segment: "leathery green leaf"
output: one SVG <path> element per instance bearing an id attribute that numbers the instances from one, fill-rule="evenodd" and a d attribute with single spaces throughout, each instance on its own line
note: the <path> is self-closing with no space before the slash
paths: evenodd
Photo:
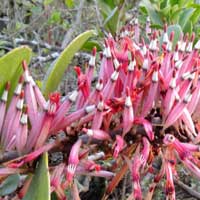
<path id="1" fill-rule="evenodd" d="M 22 46 L 14 49 L 2 57 L 0 59 L 0 94 L 2 94 L 6 82 L 9 81 L 11 82 L 11 87 L 9 95 L 9 100 L 11 99 L 13 92 L 17 84 L 19 78 L 22 73 L 23 69 L 22 68 L 22 61 L 25 60 L 26 60 L 27 63 L 29 63 L 31 58 L 31 52 L 32 52 L 30 48 L 26 46 Z"/>
<path id="2" fill-rule="evenodd" d="M 85 32 L 76 37 L 64 50 L 58 58 L 50 67 L 45 77 L 45 79 L 43 83 L 43 87 L 42 89 L 45 96 L 47 97 L 49 93 L 50 93 L 56 90 L 62 78 L 67 67 L 70 63 L 75 53 L 80 50 L 80 49 L 89 38 L 96 35 L 96 32 L 93 30 L 89 30 Z"/>
<path id="3" fill-rule="evenodd" d="M 35 173 L 32 179 L 31 183 L 27 192 L 23 199 L 24 200 L 50 200 L 50 180 L 48 166 L 48 154 L 46 153 L 44 153 L 40 159 L 38 166 L 35 171 Z"/>
<path id="4" fill-rule="evenodd" d="M 15 191 L 17 188 L 20 182 L 20 178 L 19 174 L 15 174 L 8 176 L 8 178 L 7 178 L 1 183 L 0 188 L 0 196 L 3 196 L 8 195 Z"/>

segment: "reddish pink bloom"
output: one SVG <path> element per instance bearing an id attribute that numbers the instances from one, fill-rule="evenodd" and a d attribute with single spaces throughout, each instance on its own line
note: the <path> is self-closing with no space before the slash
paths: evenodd
<path id="1" fill-rule="evenodd" d="M 1 112 L 0 119 L 0 136 L 2 132 L 2 128 L 6 112 L 6 105 L 8 98 L 8 93 L 10 88 L 10 84 L 11 83 L 7 82 L 5 88 L 5 89 L 1 98 L 0 107 L 0 114 Z"/>
<path id="2" fill-rule="evenodd" d="M 16 145 L 17 151 L 21 154 L 23 151 L 25 147 L 27 141 L 28 133 L 28 124 L 27 126 L 28 121 L 28 117 L 27 115 L 28 111 L 28 107 L 26 107 L 24 112 L 21 117 L 20 122 L 19 128 L 18 129 L 16 133 Z"/>
<path id="3" fill-rule="evenodd" d="M 78 140 L 72 147 L 69 155 L 67 168 L 66 179 L 68 183 L 71 183 L 73 179 L 77 166 L 79 162 L 79 151 L 82 144 L 82 141 L 80 140 Z"/>
<path id="4" fill-rule="evenodd" d="M 132 102 L 130 94 L 129 88 L 126 88 L 126 96 L 124 109 L 123 116 L 123 136 L 130 130 L 133 124 L 134 118 L 134 113 L 132 105 Z"/>
<path id="5" fill-rule="evenodd" d="M 113 157 L 116 158 L 117 158 L 121 150 L 124 148 L 125 144 L 124 139 L 119 135 L 117 135 L 116 138 L 116 144 L 114 150 Z"/>
<path id="6" fill-rule="evenodd" d="M 50 96 L 49 101 L 47 105 L 45 115 L 44 115 L 41 129 L 36 143 L 35 148 L 36 149 L 42 146 L 48 137 L 53 118 L 59 106 L 60 94 L 58 93 L 52 93 Z"/>
<path id="7" fill-rule="evenodd" d="M 83 131 L 90 137 L 94 139 L 101 140 L 109 140 L 110 138 L 109 134 L 104 131 L 100 130 L 101 129 L 97 130 L 83 128 Z"/>

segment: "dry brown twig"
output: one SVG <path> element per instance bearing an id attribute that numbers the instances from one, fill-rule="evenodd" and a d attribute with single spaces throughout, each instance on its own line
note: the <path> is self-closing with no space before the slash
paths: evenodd
<path id="1" fill-rule="evenodd" d="M 177 179 L 174 180 L 176 184 L 188 193 L 192 196 L 198 199 L 200 199 L 200 193 L 196 191 L 195 191 L 190 187 L 185 184 L 181 181 Z"/>

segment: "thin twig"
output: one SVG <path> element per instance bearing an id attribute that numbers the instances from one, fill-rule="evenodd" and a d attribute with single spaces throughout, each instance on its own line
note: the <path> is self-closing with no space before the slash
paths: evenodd
<path id="1" fill-rule="evenodd" d="M 123 180 L 123 184 L 122 191 L 121 200 L 124 200 L 125 198 L 126 192 L 126 188 L 128 176 L 128 173 L 126 173 L 124 179 Z"/>
<path id="2" fill-rule="evenodd" d="M 79 26 L 81 22 L 81 18 L 84 5 L 85 0 L 80 0 L 80 5 L 79 3 L 78 11 L 77 13 L 75 22 L 73 23 L 71 28 L 68 31 L 64 37 L 64 39 L 61 46 L 63 48 L 65 48 L 67 44 L 71 41 L 73 33 L 74 33 L 75 29 Z"/>
<path id="3" fill-rule="evenodd" d="M 101 30 L 105 36 L 108 36 L 108 34 L 104 28 L 101 15 L 100 12 L 97 0 L 94 0 L 96 13 L 98 23 Z"/>
<path id="4" fill-rule="evenodd" d="M 43 42 L 38 42 L 35 40 L 29 41 L 31 40 L 27 40 L 23 38 L 16 38 L 12 40 L 11 38 L 4 35 L 0 35 L 0 40 L 1 40 L 5 41 L 9 43 L 13 43 L 19 45 L 27 45 L 35 47 L 40 46 L 38 47 L 49 49 L 47 50 L 54 51 L 62 51 L 63 49 L 59 47 L 50 45 L 50 44 Z"/>
<path id="5" fill-rule="evenodd" d="M 183 189 L 192 196 L 198 199 L 200 199 L 200 193 L 195 191 L 190 187 L 185 184 L 181 181 L 177 179 L 173 180 L 175 181 L 175 183 Z"/>

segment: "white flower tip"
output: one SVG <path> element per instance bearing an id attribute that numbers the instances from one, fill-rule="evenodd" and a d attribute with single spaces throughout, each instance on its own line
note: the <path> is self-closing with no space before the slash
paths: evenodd
<path id="1" fill-rule="evenodd" d="M 167 48 L 166 46 L 167 51 L 172 51 L 172 42 L 170 40 L 167 44 Z"/>
<path id="2" fill-rule="evenodd" d="M 174 52 L 174 57 L 173 58 L 175 62 L 179 61 L 179 52 L 177 51 Z"/>
<path id="3" fill-rule="evenodd" d="M 111 58 L 112 56 L 111 55 L 111 51 L 109 46 L 107 47 L 106 48 L 105 54 L 106 58 Z"/>
<path id="4" fill-rule="evenodd" d="M 93 160 L 91 161 L 97 160 L 101 158 L 105 157 L 105 153 L 102 151 L 103 152 L 99 152 L 92 155 L 88 156 L 88 160 Z"/>
<path id="5" fill-rule="evenodd" d="M 157 39 L 153 39 L 153 41 L 152 39 L 149 45 L 149 49 L 153 51 L 156 51 L 157 49 Z"/>
<path id="6" fill-rule="evenodd" d="M 200 49 L 200 40 L 197 40 L 199 41 L 195 44 L 194 48 L 198 50 Z"/>
<path id="7" fill-rule="evenodd" d="M 16 106 L 17 109 L 22 110 L 23 106 L 24 99 L 22 98 L 23 99 L 19 99 Z"/>
<path id="8" fill-rule="evenodd" d="M 148 65 L 148 59 L 146 58 L 145 57 L 142 67 L 143 70 L 148 70 L 149 66 Z"/>
<path id="9" fill-rule="evenodd" d="M 168 43 L 169 41 L 168 35 L 166 31 L 163 35 L 163 43 Z"/>
<path id="10" fill-rule="evenodd" d="M 8 96 L 8 90 L 4 90 L 3 94 L 1 98 L 2 101 L 7 102 Z"/>
<path id="11" fill-rule="evenodd" d="M 20 95 L 22 88 L 22 83 L 19 83 L 16 88 L 14 92 L 15 95 Z"/>
<path id="12" fill-rule="evenodd" d="M 21 124 L 25 125 L 26 124 L 27 124 L 28 117 L 27 114 L 23 113 L 21 119 L 20 120 Z"/>
<path id="13" fill-rule="evenodd" d="M 102 101 L 100 101 L 97 106 L 97 108 L 100 112 L 101 111 L 104 109 L 104 102 Z"/>
<path id="14" fill-rule="evenodd" d="M 191 93 L 188 93 L 185 97 L 183 101 L 183 102 L 187 104 L 188 103 L 191 101 L 192 95 Z"/>
<path id="15" fill-rule="evenodd" d="M 176 79 L 174 78 L 172 78 L 169 85 L 173 90 L 176 86 Z"/>
<path id="16" fill-rule="evenodd" d="M 35 80 L 34 82 L 32 75 L 31 77 L 30 75 L 30 82 L 34 88 L 34 86 L 36 86 Z"/>
<path id="17" fill-rule="evenodd" d="M 157 70 L 153 72 L 152 78 L 152 82 L 158 82 L 158 71 Z"/>
<path id="18" fill-rule="evenodd" d="M 180 43 L 180 47 L 179 50 L 183 52 L 185 51 L 186 47 L 186 43 L 187 42 L 183 41 Z"/>
<path id="19" fill-rule="evenodd" d="M 175 67 L 176 69 L 180 69 L 182 67 L 183 61 L 181 60 L 179 60 L 175 62 Z"/>
<path id="20" fill-rule="evenodd" d="M 91 56 L 90 60 L 89 61 L 89 66 L 90 66 L 94 67 L 95 65 L 95 56 Z"/>
<path id="21" fill-rule="evenodd" d="M 89 105 L 91 106 L 87 106 L 85 109 L 86 113 L 90 113 L 95 110 L 96 106 L 95 108 L 95 105 Z"/>
<path id="22" fill-rule="evenodd" d="M 128 68 L 129 71 L 134 71 L 135 65 L 136 67 L 136 63 L 135 59 L 129 63 Z"/>
<path id="23" fill-rule="evenodd" d="M 103 88 L 103 82 L 102 81 L 98 81 L 98 83 L 96 85 L 96 90 L 101 91 Z"/>
<path id="24" fill-rule="evenodd" d="M 95 134 L 94 133 L 92 129 L 87 129 L 87 130 L 86 134 L 90 137 L 91 137 Z"/>
<path id="25" fill-rule="evenodd" d="M 25 70 L 24 73 L 24 78 L 25 82 L 30 82 L 31 80 L 28 70 Z"/>
<path id="26" fill-rule="evenodd" d="M 115 68 L 116 71 L 118 69 L 120 65 L 117 59 L 115 58 L 113 61 Z"/>
<path id="27" fill-rule="evenodd" d="M 134 23 L 136 25 L 138 25 L 138 18 L 135 18 Z"/>
<path id="28" fill-rule="evenodd" d="M 111 80 L 114 81 L 116 81 L 118 78 L 119 72 L 115 70 L 112 74 L 111 76 Z"/>
<path id="29" fill-rule="evenodd" d="M 193 47 L 193 43 L 191 42 L 189 42 L 186 48 L 186 52 L 190 53 L 191 52 L 192 52 Z"/>
<path id="30" fill-rule="evenodd" d="M 133 106 L 132 105 L 131 97 L 129 96 L 127 96 L 125 100 L 125 106 L 129 107 Z"/>
<path id="31" fill-rule="evenodd" d="M 73 91 L 71 95 L 70 94 L 69 99 L 71 102 L 75 102 L 77 98 L 78 94 L 78 91 L 76 90 L 74 91 Z"/>
<path id="32" fill-rule="evenodd" d="M 182 74 L 181 78 L 184 80 L 186 80 L 191 76 L 190 72 L 184 72 L 186 73 Z"/>

